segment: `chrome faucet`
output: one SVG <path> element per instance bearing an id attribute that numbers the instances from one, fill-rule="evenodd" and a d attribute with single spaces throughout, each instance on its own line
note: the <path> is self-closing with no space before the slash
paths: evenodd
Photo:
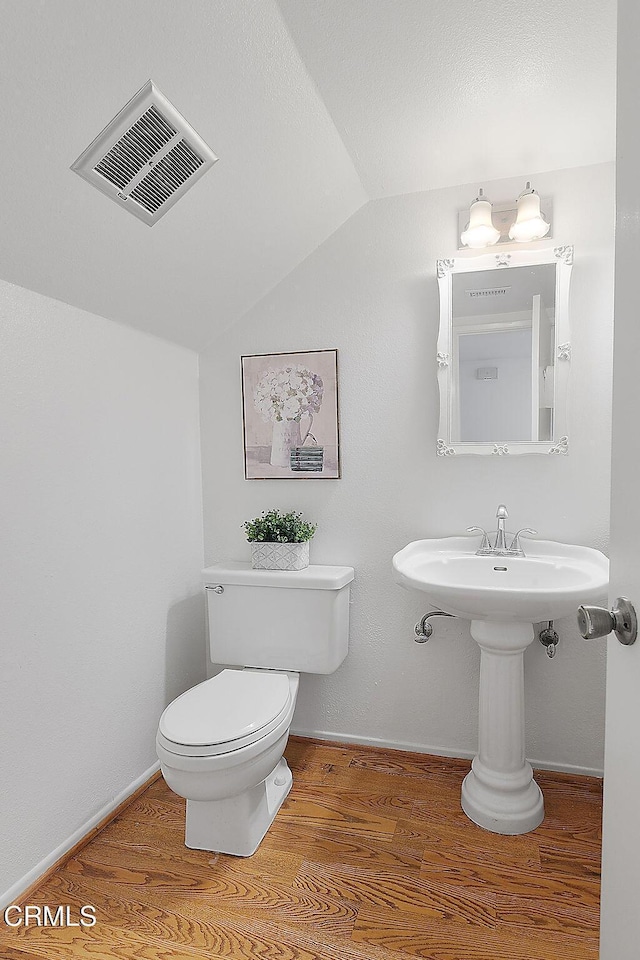
<path id="1" fill-rule="evenodd" d="M 524 557 L 525 555 L 520 539 L 521 534 L 525 533 L 535 535 L 537 531 L 528 527 L 521 528 L 516 534 L 512 536 L 510 544 L 507 546 L 507 537 L 511 536 L 505 530 L 505 522 L 508 517 L 508 512 L 505 504 L 500 504 L 496 511 L 497 525 L 493 545 L 489 534 L 482 527 L 472 526 L 467 528 L 467 532 L 480 532 L 482 536 L 481 544 L 476 552 L 476 556 L 495 556 Z"/>
<path id="2" fill-rule="evenodd" d="M 507 550 L 505 527 L 505 521 L 508 517 L 508 512 L 506 507 L 504 504 L 500 504 L 497 509 L 496 515 L 497 521 L 497 526 L 496 537 L 494 547 L 494 551 L 501 553 Z"/>

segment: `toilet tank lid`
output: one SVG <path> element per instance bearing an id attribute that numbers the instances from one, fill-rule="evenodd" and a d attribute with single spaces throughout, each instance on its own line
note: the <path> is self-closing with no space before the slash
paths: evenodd
<path id="1" fill-rule="evenodd" d="M 312 565 L 298 571 L 270 570 L 254 569 L 249 562 L 225 561 L 206 568 L 202 575 L 204 585 L 239 585 L 266 586 L 286 588 L 338 590 L 350 583 L 354 578 L 354 568 L 346 566 Z"/>

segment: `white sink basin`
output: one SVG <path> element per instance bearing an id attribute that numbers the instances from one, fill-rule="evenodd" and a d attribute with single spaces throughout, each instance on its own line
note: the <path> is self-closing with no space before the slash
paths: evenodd
<path id="1" fill-rule="evenodd" d="M 553 541 L 523 540 L 526 557 L 475 556 L 481 540 L 476 536 L 418 540 L 410 543 L 392 558 L 396 580 L 403 586 L 424 591 L 433 605 L 444 611 L 469 620 L 538 622 L 566 617 L 574 613 L 580 604 L 602 600 L 607 591 L 609 572 L 609 561 L 600 551 L 586 547 L 565 544 Z"/>

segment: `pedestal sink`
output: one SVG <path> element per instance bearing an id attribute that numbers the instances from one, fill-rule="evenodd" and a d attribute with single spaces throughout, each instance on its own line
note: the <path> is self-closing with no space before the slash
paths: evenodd
<path id="1" fill-rule="evenodd" d="M 471 621 L 471 635 L 481 648 L 479 714 L 479 748 L 462 788 L 462 809 L 473 822 L 491 831 L 504 834 L 520 834 L 535 829 L 544 817 L 544 800 L 525 755 L 524 703 L 524 651 L 534 638 L 533 624 L 572 615 L 579 605 L 601 600 L 608 587 L 608 559 L 596 549 L 550 541 L 526 540 L 526 557 L 475 556 L 481 539 L 474 537 L 453 537 L 441 539 L 419 540 L 409 544 L 392 558 L 395 578 L 405 588 L 422 590 L 433 605 L 442 611 Z"/>

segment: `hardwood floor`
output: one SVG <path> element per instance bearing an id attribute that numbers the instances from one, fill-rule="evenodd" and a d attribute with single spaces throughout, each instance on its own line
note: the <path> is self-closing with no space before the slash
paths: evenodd
<path id="1" fill-rule="evenodd" d="M 76 922 L 81 905 L 92 904 L 98 917 L 94 927 L 7 927 L 0 923 L 1 960 L 121 960 L 191 960 L 202 956 L 267 960 L 406 960 L 409 956 L 438 960 L 597 960 L 598 949 L 601 783 L 595 779 L 540 772 L 536 775 L 545 795 L 546 818 L 537 831 L 518 838 L 486 833 L 467 820 L 459 806 L 460 784 L 470 765 L 466 761 L 291 738 L 286 753 L 294 774 L 293 790 L 255 856 L 243 860 L 184 848 L 184 804 L 159 779 L 28 897 L 31 904 L 69 905 Z"/>

